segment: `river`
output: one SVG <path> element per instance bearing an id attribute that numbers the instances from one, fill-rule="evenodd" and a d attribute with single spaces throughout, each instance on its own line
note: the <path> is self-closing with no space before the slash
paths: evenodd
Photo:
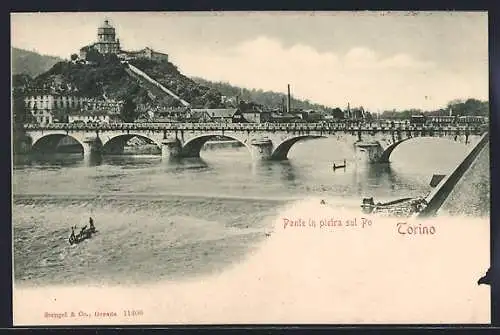
<path id="1" fill-rule="evenodd" d="M 274 232 L 281 213 L 302 204 L 325 199 L 330 207 L 359 214 L 360 199 L 365 196 L 373 196 L 376 201 L 424 195 L 431 190 L 429 182 L 433 173 L 449 173 L 466 154 L 467 147 L 441 139 L 419 139 L 404 143 L 393 152 L 390 164 L 370 165 L 356 161 L 353 148 L 332 138 L 299 142 L 290 151 L 289 160 L 281 162 L 252 162 L 250 154 L 245 147 L 202 151 L 202 158 L 178 162 L 162 162 L 159 156 L 105 156 L 100 164 L 90 164 L 78 155 L 56 155 L 39 158 L 18 157 L 14 166 L 13 185 L 14 200 L 13 225 L 14 280 L 17 287 L 89 285 L 153 285 L 164 282 L 187 282 L 230 271 L 256 253 L 271 239 L 265 233 Z M 93 238 L 78 245 L 70 246 L 67 241 L 72 225 L 83 226 L 90 216 L 94 218 L 98 232 Z M 470 231 L 462 230 L 464 234 L 481 239 L 488 246 L 487 226 L 490 204 L 473 207 L 480 223 Z M 488 258 L 487 249 L 478 251 L 482 257 L 468 274 L 471 279 L 480 274 Z M 342 162 L 345 158 L 347 162 L 346 169 L 332 170 L 332 162 Z M 375 238 L 367 243 L 352 235 L 348 243 L 373 245 Z M 343 262 L 332 257 L 329 264 L 334 267 L 342 266 Z M 473 321 L 488 318 L 482 314 L 468 319 Z M 360 260 L 353 256 L 352 262 Z"/>

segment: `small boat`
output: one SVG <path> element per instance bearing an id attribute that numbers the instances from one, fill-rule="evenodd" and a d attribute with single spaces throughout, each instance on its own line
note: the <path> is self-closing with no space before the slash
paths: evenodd
<path id="1" fill-rule="evenodd" d="M 404 217 L 408 217 L 415 213 L 420 212 L 427 204 L 425 198 L 405 198 L 394 200 L 389 202 L 381 203 L 375 203 L 372 196 L 369 198 L 364 198 L 361 205 L 362 211 L 367 214 L 379 214 L 391 216 Z"/>
<path id="2" fill-rule="evenodd" d="M 335 171 L 336 169 L 343 168 L 345 169 L 346 167 L 346 161 L 344 158 L 343 164 L 335 165 L 337 164 L 333 163 L 333 170 Z"/>
<path id="3" fill-rule="evenodd" d="M 92 237 L 92 235 L 98 232 L 95 228 L 86 228 L 83 230 L 78 234 L 77 235 L 73 234 L 70 236 L 69 241 L 70 245 L 77 244 L 83 241 Z"/>

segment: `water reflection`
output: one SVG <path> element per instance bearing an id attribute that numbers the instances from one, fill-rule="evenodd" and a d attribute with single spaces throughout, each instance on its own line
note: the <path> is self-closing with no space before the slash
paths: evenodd
<path id="1" fill-rule="evenodd" d="M 388 187 L 393 190 L 394 190 L 397 183 L 398 177 L 397 173 L 392 169 L 390 163 L 383 163 L 379 164 L 374 164 L 368 165 L 365 170 L 366 176 L 365 174 L 365 179 L 374 187 L 382 186 L 384 187 Z"/>
<path id="2" fill-rule="evenodd" d="M 298 178 L 298 167 L 294 165 L 295 164 L 288 160 L 284 160 L 282 161 L 256 161 L 252 163 L 252 173 L 255 177 L 260 178 L 268 178 L 274 180 L 281 180 L 291 184 Z"/>
<path id="3" fill-rule="evenodd" d="M 299 196 L 312 194 L 353 197 L 358 201 L 360 197 L 365 195 L 388 198 L 418 195 L 430 191 L 429 182 L 431 175 L 425 167 L 439 162 L 410 158 L 387 164 L 367 164 L 356 160 L 353 156 L 353 152 L 333 141 L 321 140 L 299 142 L 287 161 L 253 161 L 245 148 L 228 148 L 204 151 L 203 158 L 172 159 L 168 161 L 157 155 L 115 155 L 90 158 L 79 155 L 58 154 L 35 157 L 26 156 L 17 158 L 15 168 L 28 170 L 15 175 L 15 181 L 22 192 L 30 193 L 49 192 L 68 192 L 76 187 L 82 192 L 103 192 L 154 193 L 177 192 L 195 194 L 230 194 L 236 196 Z M 346 168 L 332 170 L 333 162 L 340 163 L 345 159 L 347 164 Z M 48 175 L 48 171 L 52 166 L 59 172 Z M 105 182 L 106 177 L 120 175 L 116 180 L 112 178 Z M 99 180 L 97 184 L 88 183 L 88 179 Z M 53 184 L 49 178 L 58 178 Z M 74 168 L 78 169 L 77 173 L 70 170 Z"/>
<path id="4" fill-rule="evenodd" d="M 92 167 L 101 165 L 103 161 L 103 159 L 102 155 L 98 154 L 91 154 L 89 155 L 84 157 L 84 162 L 85 166 Z"/>
<path id="5" fill-rule="evenodd" d="M 158 164 L 162 160 L 158 156 L 152 155 L 104 155 L 101 163 L 112 166 L 119 166 L 125 168 L 132 166 L 136 167 L 139 166 L 150 166 Z"/>
<path id="6" fill-rule="evenodd" d="M 374 189 L 383 196 L 386 194 L 398 193 L 398 191 L 403 190 L 414 195 L 421 195 L 422 192 L 426 192 L 430 188 L 427 184 L 421 183 L 415 183 L 415 178 L 411 178 L 407 175 L 403 175 L 399 173 L 392 167 L 390 163 L 383 163 L 381 164 L 356 164 L 355 173 L 352 174 L 352 183 L 356 186 L 357 194 L 361 197 L 368 196 L 372 196 Z"/>
<path id="7" fill-rule="evenodd" d="M 21 169 L 33 166 L 43 168 L 57 168 L 77 166 L 82 166 L 84 161 L 83 154 L 52 153 L 50 154 L 42 154 L 32 153 L 34 154 L 22 155 L 17 155 L 13 156 L 14 169 Z"/>
<path id="8" fill-rule="evenodd" d="M 209 164 L 203 159 L 199 157 L 195 157 L 191 158 L 183 158 L 185 159 L 177 158 L 171 158 L 166 162 L 162 161 L 162 163 L 165 163 L 165 171 L 172 172 L 181 172 L 187 170 L 204 170 L 209 168 Z"/>

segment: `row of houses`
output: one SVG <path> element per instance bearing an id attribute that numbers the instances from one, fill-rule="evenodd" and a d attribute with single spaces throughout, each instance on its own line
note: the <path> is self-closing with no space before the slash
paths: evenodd
<path id="1" fill-rule="evenodd" d="M 136 121 L 149 123 L 182 122 L 204 123 L 208 122 L 229 123 L 270 123 L 313 122 L 328 121 L 332 117 L 313 111 L 298 111 L 290 113 L 285 113 L 278 110 L 263 111 L 263 110 L 232 108 L 206 109 L 197 109 L 181 107 L 161 109 L 157 108 L 139 110 L 140 114 Z M 59 100 L 65 103 L 56 103 L 52 99 L 43 104 L 34 104 L 28 99 L 27 106 L 37 123 L 41 124 L 62 123 L 116 123 L 121 122 L 119 104 L 104 101 L 70 100 Z"/>
<path id="2" fill-rule="evenodd" d="M 336 119 L 335 115 L 312 110 L 294 110 L 287 112 L 282 109 L 267 109 L 262 106 L 251 104 L 241 104 L 236 108 L 201 109 L 182 107 L 161 108 L 157 106 L 141 105 L 137 106 L 138 117 L 137 122 L 213 122 L 236 123 L 279 123 L 332 121 Z M 35 93 L 25 97 L 25 105 L 38 124 L 85 122 L 113 123 L 120 122 L 120 113 L 122 102 L 106 98 L 98 99 L 86 97 L 52 93 L 48 94 Z"/>
<path id="3" fill-rule="evenodd" d="M 156 113 L 150 112 L 142 114 L 135 122 L 159 123 L 172 122 L 181 122 L 204 123 L 210 122 L 225 123 L 265 123 L 274 122 L 278 123 L 299 122 L 308 122 L 298 114 L 294 114 L 270 112 L 248 111 L 242 111 L 236 108 L 227 108 L 223 109 L 186 109 L 181 112 L 177 110 L 170 113 L 160 112 Z M 117 123 L 121 122 L 120 113 L 101 109 L 72 109 L 67 111 L 63 110 L 58 113 L 56 111 L 40 110 L 34 110 L 32 113 L 37 123 L 41 124 L 62 123 Z"/>
<path id="4" fill-rule="evenodd" d="M 208 122 L 231 123 L 264 123 L 297 122 L 312 122 L 319 121 L 319 118 L 312 118 L 312 113 L 303 112 L 295 113 L 284 113 L 277 111 L 248 110 L 237 108 L 200 109 L 199 109 L 187 108 L 183 110 L 176 109 L 172 111 L 166 110 L 159 111 L 156 113 L 150 112 L 142 115 L 137 121 L 140 122 L 183 122 L 204 123 Z"/>

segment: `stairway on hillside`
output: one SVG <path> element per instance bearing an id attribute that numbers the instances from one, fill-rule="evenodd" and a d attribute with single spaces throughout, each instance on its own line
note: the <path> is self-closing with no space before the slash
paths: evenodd
<path id="1" fill-rule="evenodd" d="M 132 78 L 136 79 L 139 83 L 145 87 L 154 95 L 160 97 L 167 96 L 176 100 L 180 102 L 183 106 L 187 107 L 190 106 L 190 103 L 184 100 L 152 78 L 139 69 L 130 64 L 126 64 L 126 71 Z"/>

